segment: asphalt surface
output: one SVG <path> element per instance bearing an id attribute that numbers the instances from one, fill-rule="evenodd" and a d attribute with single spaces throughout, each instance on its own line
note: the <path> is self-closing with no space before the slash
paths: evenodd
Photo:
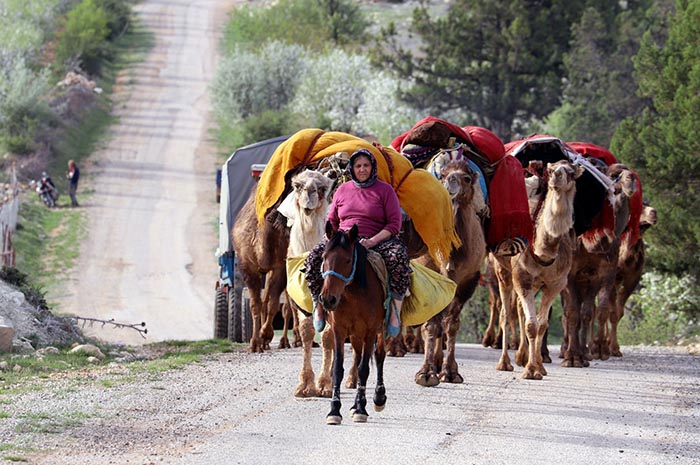
<path id="1" fill-rule="evenodd" d="M 88 376 L 81 374 L 42 381 L 42 389 L 26 390 L 4 409 L 11 414 L 0 423 L 0 438 L 3 443 L 30 443 L 37 453 L 29 455 L 29 462 L 43 465 L 90 464 L 341 464 L 461 463 L 478 465 L 509 464 L 696 464 L 700 463 L 700 358 L 680 349 L 623 347 L 624 358 L 592 362 L 589 368 L 561 368 L 557 362 L 547 367 L 550 374 L 540 381 L 520 380 L 520 366 L 513 373 L 494 370 L 500 352 L 475 345 L 458 345 L 457 358 L 465 383 L 424 388 L 412 382 L 423 358 L 412 353 L 403 358 L 388 358 L 384 369 L 388 401 L 384 412 L 376 413 L 370 407 L 368 423 L 353 423 L 348 412 L 355 394 L 343 386 L 341 392 L 343 423 L 337 427 L 324 424 L 330 408 L 330 399 L 299 399 L 292 396 L 302 358 L 301 349 L 275 350 L 262 354 L 247 354 L 244 349 L 163 373 L 133 372 L 120 365 L 108 367 Z M 372 366 L 367 391 L 373 393 L 376 373 Z M 314 349 L 314 367 L 318 370 L 321 349 Z M 22 427 L 23 418 L 34 418 L 34 428 Z M 14 416 L 14 408 L 24 413 Z"/>

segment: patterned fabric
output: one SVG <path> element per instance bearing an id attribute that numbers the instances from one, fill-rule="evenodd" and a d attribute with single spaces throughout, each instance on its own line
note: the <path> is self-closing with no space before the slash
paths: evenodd
<path id="1" fill-rule="evenodd" d="M 387 269 L 389 281 L 389 286 L 392 293 L 392 297 L 399 300 L 403 299 L 410 284 L 410 276 L 411 270 L 409 264 L 409 259 L 406 246 L 398 237 L 391 237 L 376 246 L 372 249 L 381 255 L 385 263 Z M 321 275 L 322 257 L 327 241 L 323 241 L 316 246 L 309 254 L 304 263 L 306 271 L 306 281 L 314 301 L 317 301 L 323 285 L 323 280 Z"/>
<path id="2" fill-rule="evenodd" d="M 401 150 L 401 154 L 407 158 L 411 162 L 414 167 L 421 167 L 439 152 L 440 152 L 440 149 L 436 148 L 411 144 L 406 144 Z"/>

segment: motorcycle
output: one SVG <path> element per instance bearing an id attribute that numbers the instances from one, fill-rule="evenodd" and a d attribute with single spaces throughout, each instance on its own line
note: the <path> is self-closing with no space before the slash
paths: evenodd
<path id="1" fill-rule="evenodd" d="M 59 197 L 59 193 L 50 177 L 46 173 L 42 173 L 41 179 L 37 181 L 32 181 L 36 185 L 35 189 L 37 193 L 47 207 L 52 208 L 56 207 L 56 203 Z"/>

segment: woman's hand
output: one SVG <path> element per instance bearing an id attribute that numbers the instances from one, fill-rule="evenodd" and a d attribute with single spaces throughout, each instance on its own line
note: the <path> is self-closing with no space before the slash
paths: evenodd
<path id="1" fill-rule="evenodd" d="M 366 248 L 371 248 L 375 246 L 376 244 L 373 240 L 372 238 L 361 238 L 359 242 Z"/>

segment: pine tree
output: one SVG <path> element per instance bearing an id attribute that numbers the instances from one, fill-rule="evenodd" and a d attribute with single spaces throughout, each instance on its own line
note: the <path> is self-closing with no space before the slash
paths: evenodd
<path id="1" fill-rule="evenodd" d="M 631 165 L 642 178 L 645 195 L 659 212 L 659 224 L 646 236 L 650 241 L 649 255 L 653 266 L 662 270 L 677 273 L 689 273 L 700 277 L 700 138 L 700 46 L 700 0 L 677 0 L 676 15 L 672 18 L 667 40 L 650 32 L 644 36 L 640 50 L 634 59 L 635 69 L 639 77 L 639 93 L 650 102 L 640 116 L 626 119 L 614 135 L 611 146 L 614 153 Z"/>

